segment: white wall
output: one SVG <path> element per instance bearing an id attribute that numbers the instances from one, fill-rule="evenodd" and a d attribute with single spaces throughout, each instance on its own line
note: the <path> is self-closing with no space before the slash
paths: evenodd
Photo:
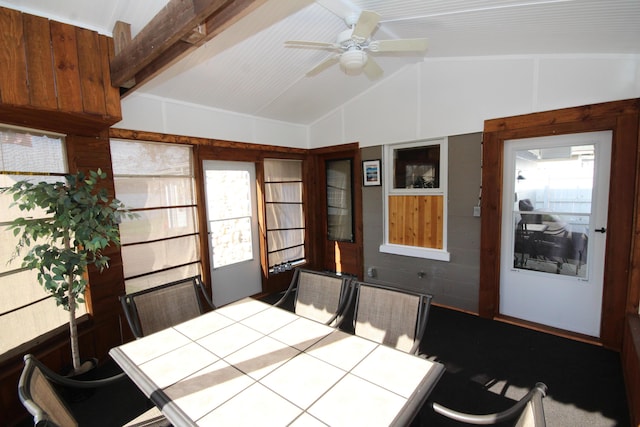
<path id="1" fill-rule="evenodd" d="M 308 127 L 294 124 L 244 115 L 232 112 L 195 105 L 138 93 L 135 93 L 124 98 L 121 103 L 123 120 L 116 124 L 116 128 L 136 130 L 233 141 L 299 148 L 308 148 Z"/>
<path id="2" fill-rule="evenodd" d="M 361 148 L 388 143 L 478 132 L 482 132 L 484 120 L 555 109 L 640 97 L 640 55 L 557 55 L 527 56 L 428 59 L 421 63 L 411 65 L 381 81 L 365 93 L 353 99 L 309 126 L 281 122 L 165 99 L 136 92 L 122 100 L 123 120 L 114 126 L 120 128 L 300 148 L 314 148 L 359 141 Z"/>
<path id="3" fill-rule="evenodd" d="M 436 137 L 481 132 L 485 121 L 489 119 L 602 102 L 640 97 L 640 55 L 576 55 L 548 56 L 524 56 L 428 59 L 421 63 L 410 66 L 384 80 L 367 92 L 352 100 L 311 125 L 309 130 L 310 148 L 353 142 L 359 142 L 361 147 Z"/>

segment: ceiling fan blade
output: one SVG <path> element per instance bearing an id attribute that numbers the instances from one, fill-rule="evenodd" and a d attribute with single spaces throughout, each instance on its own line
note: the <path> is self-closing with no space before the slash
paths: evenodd
<path id="1" fill-rule="evenodd" d="M 369 54 L 368 59 L 363 68 L 363 72 L 366 74 L 369 79 L 374 80 L 382 76 L 383 72 L 382 68 L 376 63 Z"/>
<path id="2" fill-rule="evenodd" d="M 329 57 L 313 68 L 306 73 L 307 76 L 314 76 L 318 74 L 333 65 L 339 62 L 340 54 L 336 54 Z"/>
<path id="3" fill-rule="evenodd" d="M 352 33 L 352 37 L 355 41 L 359 42 L 363 42 L 369 38 L 376 27 L 381 17 L 380 15 L 375 12 L 371 11 L 362 11 Z"/>
<path id="4" fill-rule="evenodd" d="M 334 43 L 321 42 L 317 41 L 290 40 L 284 42 L 286 46 L 291 47 L 315 47 L 319 48 L 332 49 L 339 48 L 339 46 Z"/>
<path id="5" fill-rule="evenodd" d="M 419 38 L 415 39 L 407 39 L 377 40 L 369 43 L 369 50 L 372 52 L 394 52 L 417 51 L 426 51 L 427 47 L 427 39 L 423 38 Z"/>

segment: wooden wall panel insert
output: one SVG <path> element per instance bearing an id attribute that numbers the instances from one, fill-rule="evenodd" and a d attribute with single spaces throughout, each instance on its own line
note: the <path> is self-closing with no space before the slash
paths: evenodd
<path id="1" fill-rule="evenodd" d="M 0 63 L 3 67 L 0 73 L 0 111 L 4 123 L 33 127 L 67 133 L 94 134 L 96 130 L 102 130 L 121 120 L 119 89 L 111 86 L 109 61 L 113 54 L 113 45 L 108 37 L 93 31 L 0 7 Z"/>
<path id="2" fill-rule="evenodd" d="M 24 105 L 29 103 L 29 96 L 27 82 L 27 74 L 26 57 L 24 47 L 24 29 L 21 14 L 14 10 L 0 8 L 0 43 L 3 47 L 0 51 L 0 64 L 2 64 L 2 72 L 0 72 L 0 103 Z"/>
<path id="3" fill-rule="evenodd" d="M 51 22 L 51 37 L 53 49 L 54 63 L 54 70 L 58 95 L 58 105 L 61 110 L 72 112 L 83 112 L 82 93 L 78 61 L 78 52 L 76 34 L 75 28 L 69 25 L 56 22 Z"/>
<path id="4" fill-rule="evenodd" d="M 432 196 L 389 196 L 389 243 L 403 245 L 439 249 L 443 249 L 443 240 L 444 220 L 443 215 L 444 197 L 440 195 Z"/>
<path id="5" fill-rule="evenodd" d="M 82 95 L 83 111 L 87 113 L 99 115 L 104 115 L 106 111 L 104 91 L 104 81 L 102 62 L 103 57 L 109 58 L 108 52 L 101 53 L 99 35 L 95 32 L 79 28 L 76 28 L 76 34 L 78 53 L 78 69 L 80 77 Z M 108 78 L 107 80 L 107 84 L 111 84 Z"/>
<path id="6" fill-rule="evenodd" d="M 113 38 L 101 35 L 99 37 L 100 42 L 102 73 L 104 79 L 103 84 L 105 96 L 105 113 L 107 117 L 116 117 L 121 118 L 121 103 L 119 89 L 112 87 L 110 83 L 110 61 L 115 55 L 115 48 Z"/>
<path id="7" fill-rule="evenodd" d="M 50 109 L 57 109 L 57 104 L 55 82 L 52 65 L 53 61 L 52 57 L 50 33 L 49 28 L 49 20 L 45 18 L 28 15 L 23 15 L 25 43 L 28 67 L 27 68 L 29 87 L 30 105 L 41 108 Z"/>

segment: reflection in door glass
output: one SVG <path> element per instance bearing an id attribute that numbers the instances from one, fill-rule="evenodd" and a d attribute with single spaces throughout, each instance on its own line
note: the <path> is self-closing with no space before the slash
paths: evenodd
<path id="1" fill-rule="evenodd" d="M 354 222 L 352 204 L 352 168 L 350 159 L 342 160 L 330 160 L 326 162 L 326 183 L 327 205 L 327 236 L 329 240 L 354 242 L 353 224 Z"/>
<path id="2" fill-rule="evenodd" d="M 206 170 L 206 178 L 207 206 L 209 214 L 209 230 L 213 255 L 213 269 L 244 261 L 253 259 L 251 224 L 251 187 L 250 176 L 247 171 L 219 170 Z"/>
<path id="3" fill-rule="evenodd" d="M 515 152 L 515 201 L 513 209 L 514 239 L 514 268 L 587 278 L 588 235 L 591 215 L 594 171 L 594 145 L 589 145 L 558 147 L 546 149 L 530 149 Z"/>

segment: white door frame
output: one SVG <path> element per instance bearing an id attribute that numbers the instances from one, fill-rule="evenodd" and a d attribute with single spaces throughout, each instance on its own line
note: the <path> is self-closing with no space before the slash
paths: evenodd
<path id="1" fill-rule="evenodd" d="M 205 188 L 205 202 L 207 217 L 207 239 L 209 247 L 211 274 L 212 298 L 215 305 L 220 306 L 259 293 L 262 289 L 260 263 L 260 256 L 258 224 L 255 164 L 250 162 L 203 160 L 203 180 Z M 214 264 L 214 248 L 212 247 L 210 211 L 215 201 L 208 200 L 212 193 L 221 187 L 209 188 L 210 185 L 216 186 L 207 178 L 207 171 L 239 170 L 248 172 L 250 182 L 251 228 L 252 258 L 218 268 Z"/>

